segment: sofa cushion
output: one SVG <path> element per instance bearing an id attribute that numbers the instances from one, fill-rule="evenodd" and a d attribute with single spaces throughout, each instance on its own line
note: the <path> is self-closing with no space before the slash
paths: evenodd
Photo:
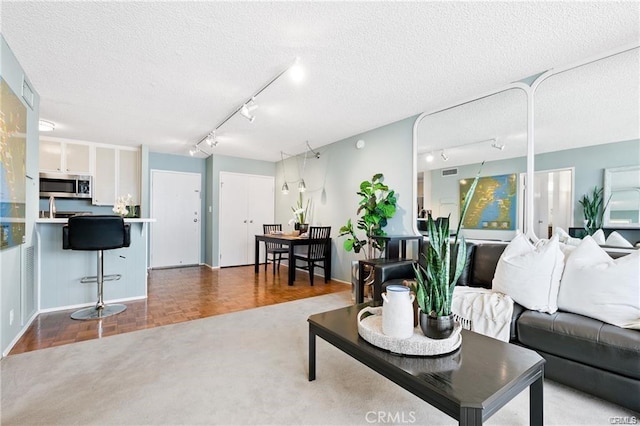
<path id="1" fill-rule="evenodd" d="M 469 286 L 476 287 L 492 288 L 492 282 L 497 264 L 500 257 L 507 246 L 506 244 L 493 243 L 483 244 L 481 243 L 476 246 L 474 251 L 472 267 L 471 269 L 472 277 L 469 282 Z"/>
<path id="2" fill-rule="evenodd" d="M 640 379 L 640 331 L 620 328 L 595 319 L 571 313 L 559 311 L 554 314 L 549 314 L 532 311 L 525 311 L 520 316 L 517 323 L 517 330 L 519 342 L 535 350 L 539 350 L 560 357 L 565 358 L 636 379 Z"/>
<path id="3" fill-rule="evenodd" d="M 529 242 L 528 238 L 523 234 L 519 233 L 509 244 L 501 256 L 497 265 L 493 282 L 493 290 L 509 295 L 512 299 L 528 309 L 551 313 L 557 310 L 557 304 L 558 290 L 564 264 L 564 256 L 559 247 L 558 237 L 554 236 L 549 240 L 535 246 Z"/>
<path id="4" fill-rule="evenodd" d="M 558 305 L 561 310 L 580 314 L 622 327 L 640 329 L 640 251 L 635 251 L 614 261 L 591 237 L 587 236 L 583 241 L 568 257 L 563 275 L 558 298 Z"/>

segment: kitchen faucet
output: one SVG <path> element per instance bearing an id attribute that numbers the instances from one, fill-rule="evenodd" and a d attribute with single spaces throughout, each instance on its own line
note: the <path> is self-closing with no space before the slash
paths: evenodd
<path id="1" fill-rule="evenodd" d="M 49 218 L 54 218 L 56 213 L 55 200 L 53 195 L 52 194 L 49 198 Z"/>

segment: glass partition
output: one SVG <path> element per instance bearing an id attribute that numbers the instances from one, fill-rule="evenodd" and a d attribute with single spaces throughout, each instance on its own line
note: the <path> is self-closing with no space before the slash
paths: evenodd
<path id="1" fill-rule="evenodd" d="M 418 230 L 424 230 L 423 217 L 429 211 L 434 218 L 450 216 L 451 229 L 455 231 L 459 219 L 461 196 L 466 186 L 480 170 L 481 180 L 463 226 L 463 233 L 467 239 L 511 240 L 518 229 L 524 229 L 522 202 L 520 194 L 521 174 L 526 171 L 527 137 L 527 114 L 528 94 L 524 85 L 514 85 L 500 91 L 439 111 L 421 115 L 414 126 L 414 152 L 416 164 L 416 210 L 414 214 Z"/>

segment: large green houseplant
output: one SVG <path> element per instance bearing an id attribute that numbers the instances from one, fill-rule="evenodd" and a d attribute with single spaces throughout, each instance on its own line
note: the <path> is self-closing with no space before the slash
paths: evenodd
<path id="1" fill-rule="evenodd" d="M 384 242 L 375 238 L 387 235 L 383 228 L 387 225 L 387 221 L 395 215 L 396 211 L 397 200 L 394 191 L 389 189 L 383 182 L 384 178 L 383 174 L 379 173 L 374 175 L 370 181 L 363 181 L 357 194 L 362 197 L 358 205 L 357 214 L 361 215 L 357 221 L 357 229 L 364 231 L 364 238 L 358 237 L 352 223 L 351 219 L 348 219 L 347 224 L 341 227 L 339 237 L 350 236 L 344 242 L 343 246 L 346 251 L 363 252 L 366 259 L 373 258 L 376 250 L 381 251 L 384 247 Z M 369 249 L 363 250 L 367 245 Z"/>
<path id="2" fill-rule="evenodd" d="M 347 224 L 341 227 L 339 237 L 348 236 L 343 244 L 344 250 L 359 253 L 363 253 L 366 259 L 375 258 L 375 250 L 381 252 L 384 247 L 384 241 L 374 238 L 387 235 L 383 228 L 387 225 L 387 221 L 395 215 L 397 200 L 394 191 L 389 189 L 383 182 L 384 178 L 383 174 L 379 173 L 373 176 L 371 180 L 362 182 L 357 193 L 361 198 L 358 204 L 357 212 L 360 216 L 356 223 L 356 228 L 364 232 L 364 237 L 359 237 L 356 233 L 352 221 L 348 219 Z M 357 287 L 360 278 L 362 278 L 366 289 L 373 281 L 373 268 L 365 264 L 365 277 L 359 277 L 359 261 L 352 261 L 351 267 L 352 291 Z"/>
<path id="3" fill-rule="evenodd" d="M 452 333 L 454 325 L 453 316 L 451 309 L 453 292 L 455 285 L 463 270 L 467 259 L 467 250 L 464 236 L 460 235 L 460 230 L 478 182 L 480 171 L 465 195 L 458 224 L 453 242 L 451 242 L 449 230 L 449 216 L 445 220 L 435 221 L 429 212 L 427 220 L 427 234 L 429 242 L 424 253 L 425 266 L 420 264 L 414 265 L 416 283 L 414 287 L 417 303 L 420 309 L 420 326 L 427 337 L 440 339 L 448 337 Z"/>
<path id="4" fill-rule="evenodd" d="M 583 207 L 584 216 L 585 220 L 584 227 L 588 234 L 589 235 L 593 235 L 597 230 L 602 228 L 603 224 L 603 216 L 611 197 L 607 201 L 603 206 L 604 197 L 603 196 L 603 188 L 598 189 L 597 185 L 593 190 L 593 191 L 590 197 L 589 194 L 585 194 L 579 202 Z"/>

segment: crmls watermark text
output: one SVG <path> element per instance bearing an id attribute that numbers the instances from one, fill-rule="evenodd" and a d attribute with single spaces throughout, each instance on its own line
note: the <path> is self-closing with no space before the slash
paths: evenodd
<path id="1" fill-rule="evenodd" d="M 365 414 L 366 423 L 397 424 L 412 424 L 416 422 L 416 417 L 414 411 L 404 412 L 370 411 Z"/>
<path id="2" fill-rule="evenodd" d="M 634 425 L 638 424 L 638 418 L 634 416 L 624 416 L 626 417 L 618 416 L 614 416 L 616 417 L 611 417 L 609 418 L 609 422 L 610 424 L 621 425 Z"/>

